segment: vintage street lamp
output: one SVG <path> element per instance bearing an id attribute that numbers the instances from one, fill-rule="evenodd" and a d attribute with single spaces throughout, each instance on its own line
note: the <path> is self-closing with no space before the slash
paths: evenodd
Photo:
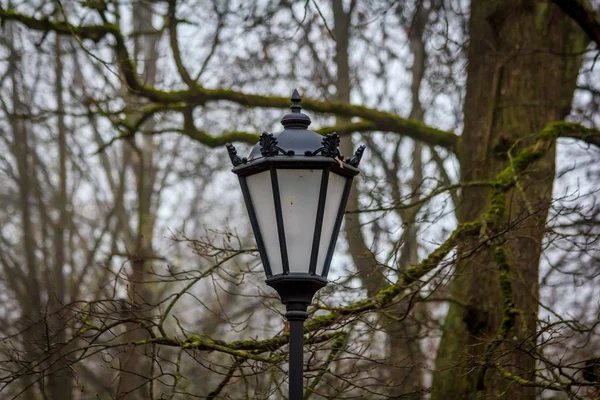
<path id="1" fill-rule="evenodd" d="M 338 148 L 340 140 L 338 134 L 329 134 L 324 137 L 307 129 L 311 122 L 308 115 L 301 113 L 301 98 L 295 89 L 291 98 L 291 111 L 280 120 L 285 129 L 278 134 L 263 133 L 247 158 L 240 158 L 232 144 L 226 144 L 233 167 L 232 172 L 237 173 L 267 279 L 266 283 L 277 291 L 286 308 L 286 317 L 290 324 L 289 357 L 289 400 L 300 400 L 303 396 L 303 324 L 307 317 L 307 308 L 316 292 L 327 284 L 328 273 L 353 178 L 359 173 L 358 166 L 365 148 L 361 145 L 352 158 L 346 159 L 341 155 Z"/>

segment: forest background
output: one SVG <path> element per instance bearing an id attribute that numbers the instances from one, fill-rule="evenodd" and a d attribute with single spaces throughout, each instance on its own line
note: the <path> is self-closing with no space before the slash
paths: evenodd
<path id="1" fill-rule="evenodd" d="M 316 297 L 305 329 L 305 399 L 472 399 L 597 398 L 600 378 L 600 209 L 598 205 L 600 170 L 600 71 L 600 1 L 477 0 L 333 1 L 137 0 L 1 0 L 0 9 L 0 397 L 26 399 L 285 399 L 287 335 L 279 299 L 266 285 L 237 184 L 224 145 L 231 141 L 244 154 L 263 131 L 278 131 L 293 88 L 299 89 L 316 133 L 340 133 L 342 152 L 348 156 L 359 141 L 369 146 L 349 200 L 328 286 Z"/>

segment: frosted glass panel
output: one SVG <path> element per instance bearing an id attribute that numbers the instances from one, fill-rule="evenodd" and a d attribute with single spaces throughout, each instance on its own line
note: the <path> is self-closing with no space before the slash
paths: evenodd
<path id="1" fill-rule="evenodd" d="M 324 265 L 334 227 L 341 201 L 345 184 L 347 178 L 338 175 L 330 172 L 328 184 L 326 201 L 319 247 L 316 268 L 316 275 L 322 275 Z"/>
<path id="2" fill-rule="evenodd" d="M 322 170 L 279 169 L 277 171 L 286 241 L 290 272 L 303 272 L 308 273 L 313 240 L 322 174 Z"/>
<path id="3" fill-rule="evenodd" d="M 254 175 L 248 176 L 246 179 L 259 227 L 265 247 L 271 270 L 273 275 L 281 274 L 283 272 L 280 249 L 273 195 L 270 171 L 266 171 Z"/>

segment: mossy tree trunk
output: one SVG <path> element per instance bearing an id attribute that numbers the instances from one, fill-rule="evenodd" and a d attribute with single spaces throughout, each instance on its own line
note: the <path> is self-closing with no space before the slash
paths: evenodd
<path id="1" fill-rule="evenodd" d="M 517 383 L 520 379 L 532 380 L 536 361 L 526 352 L 536 344 L 529 341 L 536 328 L 538 305 L 538 266 L 555 172 L 555 154 L 553 148 L 505 197 L 495 199 L 488 190 L 477 188 L 464 189 L 458 211 L 459 223 L 477 219 L 493 200 L 501 214 L 498 227 L 487 227 L 484 231 L 502 233 L 485 245 L 474 255 L 466 254 L 466 245 L 458 249 L 459 260 L 451 287 L 452 294 L 462 305 L 451 303 L 437 357 L 432 399 L 504 398 L 509 399 L 534 399 L 537 389 Z M 577 53 L 585 49 L 586 42 L 582 32 L 555 6 L 546 2 L 472 0 L 469 26 L 470 44 L 468 52 L 467 83 L 464 130 L 459 148 L 462 181 L 490 179 L 510 163 L 510 154 L 514 154 L 527 143 L 531 136 L 552 121 L 563 119 L 569 112 L 581 60 Z M 503 228 L 510 227 L 510 232 L 502 235 Z"/>

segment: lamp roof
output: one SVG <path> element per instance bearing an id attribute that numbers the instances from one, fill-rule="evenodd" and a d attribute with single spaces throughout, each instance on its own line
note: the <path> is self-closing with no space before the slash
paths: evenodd
<path id="1" fill-rule="evenodd" d="M 260 140 L 252 149 L 248 157 L 241 158 L 232 144 L 226 144 L 230 159 L 234 167 L 233 172 L 238 174 L 245 170 L 244 175 L 256 170 L 255 166 L 261 169 L 268 163 L 274 162 L 287 164 L 293 162 L 306 164 L 327 162 L 338 165 L 343 175 L 355 175 L 359 172 L 357 168 L 364 152 L 365 146 L 361 145 L 352 157 L 345 158 L 339 151 L 340 138 L 338 134 L 334 133 L 323 136 L 307 129 L 312 122 L 309 116 L 301 112 L 301 97 L 295 88 L 291 97 L 291 112 L 285 115 L 281 120 L 284 130 L 275 134 L 265 132 L 260 136 Z"/>
<path id="2" fill-rule="evenodd" d="M 291 104 L 290 106 L 291 112 L 283 116 L 281 120 L 284 130 L 273 134 L 277 142 L 277 146 L 289 153 L 294 152 L 290 155 L 304 155 L 308 152 L 312 153 L 316 150 L 322 147 L 323 136 L 309 130 L 308 127 L 311 123 L 311 119 L 308 115 L 301 112 L 301 97 L 295 88 L 291 97 Z M 250 160 L 263 157 L 261 150 L 262 146 L 262 142 L 258 142 L 253 148 L 248 158 Z"/>

